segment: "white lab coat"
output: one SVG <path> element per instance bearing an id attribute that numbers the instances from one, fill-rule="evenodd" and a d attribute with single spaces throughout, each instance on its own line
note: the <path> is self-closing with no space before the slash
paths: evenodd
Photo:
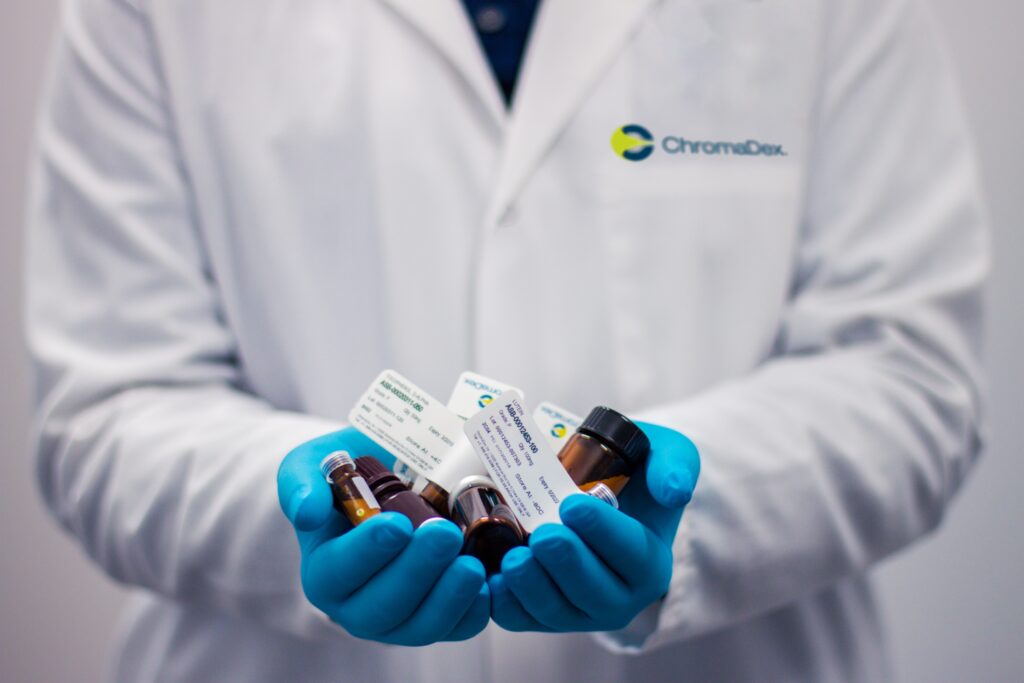
<path id="1" fill-rule="evenodd" d="M 117 681 L 588 681 L 881 681 L 891 679 L 866 573 L 874 563 L 933 529 L 979 452 L 979 290 L 990 265 L 972 155 L 955 89 L 931 20 L 917 0 L 546 0 L 541 7 L 510 115 L 458 0 L 68 0 L 40 120 L 30 211 L 28 329 L 38 380 L 38 473 L 47 505 L 106 573 L 140 590 L 114 668 Z M 301 594 L 297 544 L 275 498 L 275 468 L 291 446 L 338 426 L 359 393 L 383 367 L 394 367 L 441 397 L 462 369 L 473 368 L 582 413 L 600 402 L 690 433 L 703 453 L 704 475 L 676 539 L 672 590 L 623 632 L 598 635 L 508 634 L 494 627 L 470 642 L 404 650 L 356 640 L 323 621 Z M 787 156 L 669 154 L 663 137 L 781 144 Z M 633 163 L 611 152 L 610 134 L 627 122 L 646 126 L 657 144 L 649 159 Z"/>

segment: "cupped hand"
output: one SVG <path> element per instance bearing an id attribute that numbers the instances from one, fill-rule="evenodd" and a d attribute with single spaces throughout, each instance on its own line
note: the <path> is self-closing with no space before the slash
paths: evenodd
<path id="1" fill-rule="evenodd" d="M 387 463 L 394 458 L 352 427 L 303 443 L 288 454 L 279 468 L 277 480 L 280 505 L 295 529 L 301 549 L 303 591 L 312 604 L 355 637 L 387 643 L 412 646 L 471 638 L 483 629 L 489 621 L 490 597 L 483 567 L 477 559 L 459 555 L 464 537 L 458 528 L 446 520 L 429 521 L 414 531 L 408 518 L 392 512 L 382 513 L 353 528 L 349 521 L 334 509 L 331 489 L 319 468 L 321 460 L 332 451 L 345 450 L 355 456 L 372 455 Z"/>
<path id="2" fill-rule="evenodd" d="M 515 631 L 606 631 L 624 628 L 649 605 L 662 597 L 668 590 L 673 568 L 672 543 L 684 509 L 692 496 L 700 468 L 698 450 L 688 438 L 673 430 L 653 424 L 639 423 L 652 442 L 646 466 L 636 474 L 621 494 L 619 511 L 592 496 L 574 495 L 564 499 L 559 511 L 564 525 L 550 524 L 541 526 L 530 537 L 529 546 L 512 549 L 504 558 L 501 572 L 490 578 L 492 618 L 505 629 Z"/>

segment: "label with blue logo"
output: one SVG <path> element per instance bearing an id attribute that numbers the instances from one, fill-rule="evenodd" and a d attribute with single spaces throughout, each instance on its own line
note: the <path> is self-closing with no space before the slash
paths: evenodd
<path id="1" fill-rule="evenodd" d="M 459 377 L 448 400 L 447 408 L 464 420 L 475 414 L 488 405 L 497 397 L 514 388 L 497 380 L 466 370 Z M 452 492 L 464 478 L 474 476 L 487 476 L 487 470 L 477 456 L 464 433 L 460 433 L 456 443 L 429 478 L 447 491 Z M 418 481 L 413 490 L 422 490 L 422 483 Z"/>
<path id="2" fill-rule="evenodd" d="M 582 423 L 582 418 L 567 410 L 549 402 L 542 402 L 534 410 L 533 417 L 547 439 L 552 448 L 556 453 L 560 451 L 563 445 Z"/>
<path id="3" fill-rule="evenodd" d="M 567 496 L 580 492 L 550 446 L 547 438 L 528 412 L 519 393 L 512 389 L 494 399 L 488 406 L 466 421 L 465 432 L 471 445 L 526 531 L 532 532 L 543 523 L 560 523 L 559 504 Z"/>

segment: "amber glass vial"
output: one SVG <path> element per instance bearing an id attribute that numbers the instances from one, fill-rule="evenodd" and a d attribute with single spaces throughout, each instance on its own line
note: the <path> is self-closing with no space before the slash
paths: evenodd
<path id="1" fill-rule="evenodd" d="M 449 498 L 451 519 L 462 529 L 464 536 L 463 554 L 475 557 L 481 561 L 488 575 L 499 572 L 503 556 L 514 547 L 525 544 L 526 536 L 514 514 L 489 478 L 481 476 L 470 476 L 461 481 Z"/>
<path id="2" fill-rule="evenodd" d="M 647 457 L 650 449 L 649 439 L 639 427 L 625 416 L 607 407 L 595 407 L 558 454 L 559 459 L 575 483 L 584 491 L 589 491 L 599 484 L 604 484 L 616 497 L 620 494 L 632 475 Z"/>
<path id="3" fill-rule="evenodd" d="M 380 512 L 380 506 L 364 477 L 359 474 L 349 453 L 345 451 L 336 451 L 325 457 L 321 463 L 321 470 L 332 487 L 335 507 L 347 517 L 353 525 L 358 525 Z"/>
<path id="4" fill-rule="evenodd" d="M 420 493 L 421 497 L 428 501 L 435 510 L 440 514 L 447 516 L 449 515 L 449 495 L 447 491 L 440 486 L 430 480 Z"/>
<path id="5" fill-rule="evenodd" d="M 380 504 L 381 510 L 400 513 L 409 518 L 415 528 L 430 520 L 442 518 L 424 498 L 408 489 L 399 479 L 378 460 L 371 456 L 360 456 L 355 462 L 358 472 L 365 477 L 367 483 Z"/>

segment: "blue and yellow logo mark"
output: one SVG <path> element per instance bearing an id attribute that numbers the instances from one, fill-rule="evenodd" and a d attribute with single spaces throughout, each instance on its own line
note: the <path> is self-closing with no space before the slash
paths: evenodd
<path id="1" fill-rule="evenodd" d="M 565 425 L 561 423 L 557 423 L 552 427 L 551 432 L 552 435 L 557 438 L 563 438 L 567 432 L 567 429 Z"/>
<path id="2" fill-rule="evenodd" d="M 489 394 L 482 394 L 478 400 L 478 407 L 483 408 L 493 401 L 493 396 Z"/>
<path id="3" fill-rule="evenodd" d="M 615 130 L 611 138 L 611 145 L 614 152 L 624 159 L 637 162 L 645 159 L 653 153 L 654 149 L 653 135 L 644 127 L 637 124 L 627 124 Z"/>

